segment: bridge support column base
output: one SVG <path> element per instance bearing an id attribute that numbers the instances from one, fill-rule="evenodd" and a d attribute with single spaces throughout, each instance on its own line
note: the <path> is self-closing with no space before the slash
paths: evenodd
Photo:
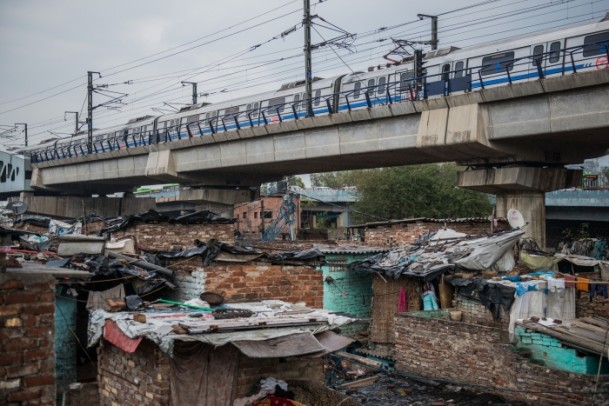
<path id="1" fill-rule="evenodd" d="M 535 240 L 541 249 L 545 249 L 546 239 L 546 229 L 545 222 L 546 218 L 545 199 L 545 192 L 517 192 L 502 192 L 496 194 L 496 213 L 497 217 L 507 218 L 508 210 L 512 209 L 516 209 L 523 215 L 526 225 L 524 228 L 525 234 L 522 238 L 531 238 Z"/>
<path id="2" fill-rule="evenodd" d="M 576 185 L 579 177 L 579 172 L 574 173 L 558 167 L 547 168 L 537 167 L 516 167 L 490 168 L 478 169 L 458 173 L 458 186 L 496 195 L 496 216 L 501 217 L 507 217 L 507 211 L 512 208 L 519 210 L 527 223 L 525 230 L 525 237 L 533 238 L 538 244 L 541 249 L 545 249 L 546 236 L 545 223 L 546 219 L 545 206 L 545 192 L 566 188 Z"/>

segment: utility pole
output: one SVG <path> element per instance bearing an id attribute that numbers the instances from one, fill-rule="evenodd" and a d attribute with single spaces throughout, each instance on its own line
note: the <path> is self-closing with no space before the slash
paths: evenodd
<path id="1" fill-rule="evenodd" d="M 93 150 L 92 134 L 93 126 L 93 74 L 97 73 L 101 79 L 101 74 L 98 72 L 88 71 L 88 85 L 87 89 L 88 99 L 88 117 L 87 119 L 88 129 L 87 146 L 88 154 L 91 154 Z"/>
<path id="2" fill-rule="evenodd" d="M 432 50 L 436 50 L 439 41 L 438 40 L 438 27 L 437 22 L 438 18 L 439 17 L 430 15 L 422 14 L 417 14 L 417 17 L 421 20 L 425 18 L 430 18 L 431 20 L 431 40 L 429 41 Z"/>
<path id="3" fill-rule="evenodd" d="M 27 123 L 15 123 L 15 126 L 19 125 L 23 125 L 24 126 L 25 140 L 25 145 L 27 148 L 28 144 L 28 128 Z"/>
<path id="4" fill-rule="evenodd" d="M 78 131 L 79 119 L 79 112 L 73 111 L 65 111 L 64 114 L 64 121 L 65 119 L 65 114 L 68 113 L 75 114 L 75 124 L 74 135 L 76 135 Z"/>
<path id="5" fill-rule="evenodd" d="M 192 101 L 193 105 L 196 104 L 197 104 L 197 95 L 198 97 L 197 88 L 197 83 L 195 82 L 182 81 L 181 83 L 183 86 L 187 84 L 191 84 L 192 86 Z"/>
<path id="6" fill-rule="evenodd" d="M 306 111 L 308 117 L 313 117 L 312 94 L 312 71 L 311 48 L 311 27 L 310 4 L 310 0 L 304 0 L 304 14 L 303 18 L 304 36 L 305 46 L 304 44 L 305 62 L 305 89 Z"/>

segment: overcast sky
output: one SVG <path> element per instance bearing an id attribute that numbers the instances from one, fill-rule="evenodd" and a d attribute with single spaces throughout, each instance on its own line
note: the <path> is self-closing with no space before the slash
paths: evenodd
<path id="1" fill-rule="evenodd" d="M 102 78 L 95 77 L 94 85 L 110 85 L 101 90 L 114 97 L 124 93 L 123 103 L 94 109 L 94 127 L 99 128 L 126 122 L 129 118 L 169 111 L 191 101 L 192 85 L 182 86 L 181 81 L 198 82 L 199 101 L 215 102 L 238 96 L 279 88 L 280 83 L 301 79 L 304 75 L 303 60 L 302 0 L 204 0 L 163 1 L 157 0 L 105 0 L 96 2 L 79 0 L 0 1 L 0 47 L 2 58 L 0 65 L 0 146 L 23 145 L 22 125 L 15 133 L 3 132 L 18 122 L 28 122 L 30 145 L 52 137 L 51 132 L 65 137 L 74 129 L 74 114 L 63 115 L 65 111 L 79 111 L 85 118 L 87 70 L 101 72 Z M 314 20 L 313 43 L 340 36 L 340 31 L 327 29 L 333 25 L 355 36 L 353 40 L 342 42 L 343 47 L 324 47 L 315 52 L 313 62 L 314 75 L 324 77 L 383 63 L 382 55 L 392 49 L 391 39 L 429 40 L 429 20 L 418 21 L 417 13 L 439 15 L 440 47 L 455 45 L 463 47 L 518 34 L 524 34 L 602 17 L 609 8 L 609 0 L 502 0 L 494 1 L 472 0 L 375 0 L 310 0 L 313 14 L 324 18 Z M 101 94 L 94 94 L 94 106 L 111 99 Z M 280 37 L 293 26 L 296 31 Z"/>

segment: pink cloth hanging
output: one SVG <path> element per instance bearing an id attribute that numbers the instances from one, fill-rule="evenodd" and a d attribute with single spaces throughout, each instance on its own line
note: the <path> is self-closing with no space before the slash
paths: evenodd
<path id="1" fill-rule="evenodd" d="M 408 305 L 406 293 L 405 288 L 401 287 L 399 292 L 398 307 L 397 311 L 400 313 L 409 311 L 408 310 Z"/>

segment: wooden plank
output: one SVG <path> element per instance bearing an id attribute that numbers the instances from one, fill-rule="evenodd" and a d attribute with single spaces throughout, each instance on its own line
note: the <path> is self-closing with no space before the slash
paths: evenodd
<path id="1" fill-rule="evenodd" d="M 369 386 L 376 382 L 380 377 L 380 374 L 378 374 L 373 376 L 357 380 L 344 383 L 336 387 L 339 388 L 357 388 L 362 387 Z"/>
<path id="2" fill-rule="evenodd" d="M 335 353 L 337 355 L 343 358 L 345 358 L 377 369 L 381 369 L 383 364 L 381 362 L 377 361 L 371 360 L 366 357 L 348 353 L 343 351 L 340 351 Z"/>
<path id="3" fill-rule="evenodd" d="M 575 326 L 583 328 L 592 331 L 594 331 L 605 334 L 606 329 L 587 323 L 583 322 L 579 319 L 574 319 L 576 320 L 571 320 L 570 323 L 573 326 Z"/>
<path id="4" fill-rule="evenodd" d="M 576 326 L 572 326 L 569 330 L 569 332 L 574 334 L 578 336 L 584 337 L 599 343 L 601 344 L 605 341 L 606 337 L 604 333 L 596 332 L 583 328 Z"/>
<path id="5" fill-rule="evenodd" d="M 530 322 L 523 324 L 528 328 L 559 339 L 564 343 L 570 347 L 597 354 L 603 353 L 605 357 L 607 355 L 602 344 L 592 340 L 570 333 L 562 327 L 560 328 L 550 328 L 534 323 Z"/>
<path id="6" fill-rule="evenodd" d="M 609 327 L 609 322 L 607 319 L 595 317 L 588 317 L 584 318 L 578 319 L 589 324 L 606 329 Z"/>

